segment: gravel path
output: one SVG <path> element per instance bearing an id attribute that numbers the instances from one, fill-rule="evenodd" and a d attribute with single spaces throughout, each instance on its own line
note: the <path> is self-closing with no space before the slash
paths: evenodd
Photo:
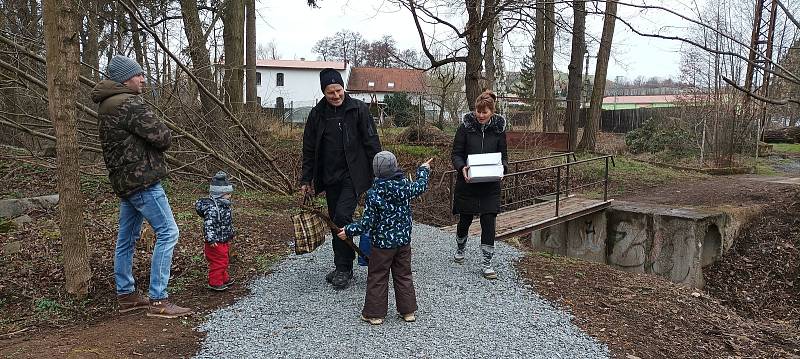
<path id="1" fill-rule="evenodd" d="M 208 333 L 197 358 L 252 358 L 359 357 L 397 358 L 404 357 L 437 358 L 463 357 L 476 358 L 609 358 L 607 347 L 586 335 L 570 322 L 570 315 L 555 308 L 522 284 L 510 263 L 521 255 L 519 250 L 498 242 L 495 259 L 499 280 L 489 281 L 481 278 L 479 240 L 471 238 L 468 244 L 467 260 L 462 266 L 451 261 L 454 244 L 453 235 L 433 227 L 416 224 L 413 231 L 412 265 L 419 309 L 416 323 L 405 323 L 395 312 L 393 292 L 390 288 L 389 315 L 383 325 L 373 326 L 359 320 L 366 284 L 366 267 L 356 267 L 354 284 L 342 291 L 334 291 L 324 280 L 324 276 L 332 267 L 332 249 L 328 243 L 312 254 L 290 257 L 275 266 L 274 272 L 249 284 L 252 293 L 233 304 L 214 313 L 200 329 Z"/>

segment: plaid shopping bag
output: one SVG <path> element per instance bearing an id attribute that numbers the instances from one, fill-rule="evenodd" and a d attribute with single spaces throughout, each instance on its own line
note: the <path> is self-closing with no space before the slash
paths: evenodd
<path id="1" fill-rule="evenodd" d="M 305 195 L 302 205 L 300 206 L 301 212 L 292 216 L 295 238 L 294 245 L 296 254 L 303 254 L 312 252 L 324 243 L 326 234 L 329 231 L 334 233 L 338 232 L 339 228 L 329 217 L 324 211 L 311 205 L 311 195 Z M 367 262 L 369 259 L 369 255 L 365 253 L 349 239 L 343 241 Z M 334 234 L 334 240 L 339 240 Z"/>
<path id="2" fill-rule="evenodd" d="M 330 231 L 329 227 L 319 215 L 317 211 L 309 210 L 310 196 L 304 196 L 303 204 L 301 207 L 301 212 L 291 216 L 294 228 L 294 250 L 297 255 L 311 253 L 325 242 L 325 235 Z"/>

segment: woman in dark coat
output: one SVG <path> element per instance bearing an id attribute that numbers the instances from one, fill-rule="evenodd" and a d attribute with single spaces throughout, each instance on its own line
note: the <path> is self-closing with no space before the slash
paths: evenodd
<path id="1" fill-rule="evenodd" d="M 506 137 L 505 129 L 507 121 L 500 115 L 495 113 L 496 96 L 490 91 L 486 91 L 477 98 L 475 104 L 475 111 L 465 114 L 454 138 L 451 157 L 453 167 L 458 173 L 454 192 L 453 213 L 459 215 L 459 222 L 457 228 L 457 249 L 453 259 L 457 263 L 463 263 L 469 227 L 475 215 L 480 215 L 481 231 L 481 249 L 483 254 L 482 269 L 484 278 L 493 279 L 497 277 L 491 263 L 494 251 L 496 214 L 500 212 L 501 194 L 501 181 L 475 183 L 471 183 L 468 174 L 467 157 L 471 154 L 491 153 L 498 152 L 502 154 L 502 162 L 505 174 L 508 168 Z"/>

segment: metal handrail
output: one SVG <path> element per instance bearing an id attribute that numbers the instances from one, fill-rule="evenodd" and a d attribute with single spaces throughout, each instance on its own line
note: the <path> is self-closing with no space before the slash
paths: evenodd
<path id="1" fill-rule="evenodd" d="M 507 193 L 511 190 L 523 187 L 516 182 L 519 176 L 552 170 L 555 170 L 556 174 L 555 192 L 543 194 L 538 194 L 537 197 L 549 196 L 555 194 L 555 217 L 558 217 L 561 208 L 562 192 L 568 199 L 570 191 L 603 183 L 603 200 L 608 201 L 609 161 L 610 160 L 612 165 L 615 166 L 613 155 L 606 155 L 582 160 L 570 161 L 569 154 L 574 158 L 574 153 L 568 153 L 548 156 L 547 158 L 553 158 L 566 155 L 567 162 L 565 163 L 512 173 L 505 175 L 504 178 L 514 177 L 515 184 L 509 188 L 504 188 L 501 190 Z M 572 166 L 601 160 L 605 161 L 603 179 L 601 180 L 577 186 L 570 186 L 570 170 Z M 508 203 L 501 205 L 504 207 L 532 200 L 535 198 L 529 198 Z M 562 168 L 564 169 L 567 185 L 562 189 Z M 451 204 L 454 190 L 453 185 L 453 175 L 450 179 Z M 532 162 L 536 160 L 540 160 L 545 158 L 537 158 L 537 159 L 518 161 L 515 162 Z M 452 174 L 456 171 L 450 171 Z"/>
<path id="2" fill-rule="evenodd" d="M 577 161 L 576 154 L 573 152 L 565 152 L 563 153 L 555 154 L 531 159 L 512 161 L 508 163 L 509 167 L 513 165 L 517 168 L 519 164 L 535 162 L 565 156 L 569 162 L 570 155 L 574 161 Z M 451 174 L 456 172 L 456 170 L 450 170 L 443 172 L 440 182 L 440 184 L 443 180 L 445 175 Z"/>
<path id="3" fill-rule="evenodd" d="M 598 160 L 611 158 L 612 163 L 613 165 L 613 155 L 606 155 L 597 157 L 573 162 L 571 162 L 545 167 L 529 170 L 518 172 L 513 173 L 503 176 L 508 177 L 515 175 L 519 175 L 532 173 L 539 172 L 551 169 L 555 169 L 561 167 L 566 167 L 578 164 L 594 161 Z"/>

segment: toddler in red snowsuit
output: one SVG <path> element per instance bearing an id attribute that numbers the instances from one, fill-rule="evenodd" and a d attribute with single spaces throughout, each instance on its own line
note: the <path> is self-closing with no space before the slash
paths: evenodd
<path id="1" fill-rule="evenodd" d="M 231 199 L 233 187 L 229 181 L 225 172 L 220 171 L 212 178 L 209 189 L 209 197 L 197 200 L 195 204 L 196 213 L 203 218 L 203 231 L 205 239 L 204 255 L 208 262 L 208 287 L 213 290 L 220 291 L 227 290 L 234 281 L 230 277 L 228 272 L 229 258 L 229 241 L 236 235 L 232 220 Z"/>

